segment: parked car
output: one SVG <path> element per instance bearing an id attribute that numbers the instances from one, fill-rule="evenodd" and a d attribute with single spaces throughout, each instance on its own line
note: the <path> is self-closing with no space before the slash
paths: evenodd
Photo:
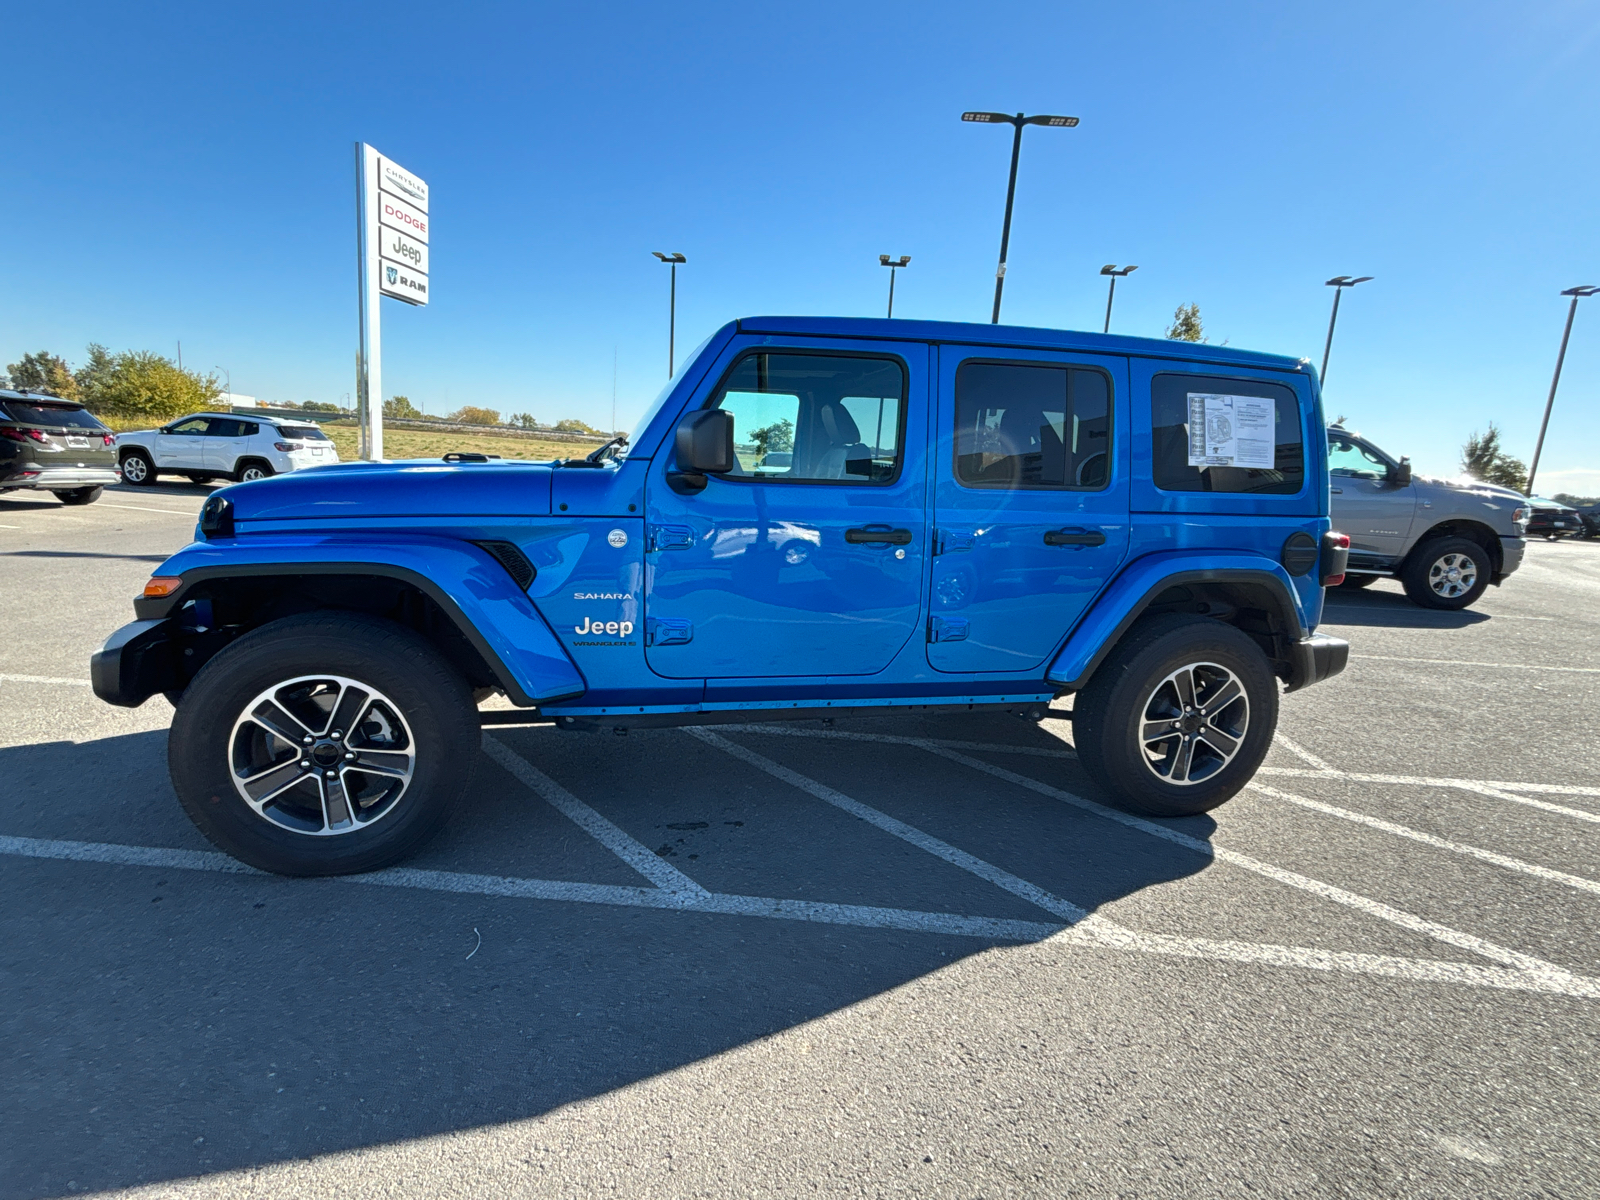
<path id="1" fill-rule="evenodd" d="M 79 403 L 48 395 L 0 389 L 0 491 L 27 489 L 52 491 L 65 505 L 91 504 L 101 496 L 104 486 L 118 482 L 113 432 Z"/>
<path id="2" fill-rule="evenodd" d="M 1526 529 L 1528 537 L 1542 537 L 1548 540 L 1556 540 L 1566 537 L 1582 535 L 1585 523 L 1582 516 L 1577 509 L 1554 500 L 1541 497 L 1530 497 L 1525 501 L 1531 510 Z"/>
<path id="3" fill-rule="evenodd" d="M 1360 589 L 1383 577 L 1398 577 L 1411 601 L 1427 608 L 1462 609 L 1477 601 L 1491 583 L 1497 586 L 1520 566 L 1525 548 L 1522 524 L 1528 516 L 1528 501 L 1511 490 L 1467 480 L 1447 480 L 1414 476 L 1408 458 L 1394 458 L 1358 434 L 1335 424 L 1327 429 L 1330 484 L 1330 513 L 1335 527 L 1350 537 L 1349 567 L 1343 586 Z"/>
<path id="4" fill-rule="evenodd" d="M 1221 805 L 1249 780 L 1271 746 L 1280 697 L 1342 671 L 1349 644 L 1317 631 L 1325 587 L 1343 576 L 1348 540 L 1329 530 L 1326 449 L 1316 376 L 1302 360 L 1210 345 L 987 325 L 864 319 L 752 318 L 718 329 L 674 376 L 633 434 L 585 458 L 537 464 L 462 455 L 451 461 L 353 463 L 218 491 L 205 500 L 195 542 L 159 566 L 126 625 L 92 657 L 93 688 L 108 703 L 133 706 L 160 692 L 177 704 L 167 754 L 177 795 L 202 832 L 231 855 L 269 871 L 310 876 L 368 870 L 405 858 L 442 824 L 470 782 L 484 722 L 594 731 L 897 712 L 1007 712 L 1042 720 L 1052 699 L 1071 694 L 1078 761 L 1111 801 L 1159 817 L 1192 815 Z M 786 462 L 741 460 L 735 449 L 786 421 L 793 438 Z M 520 711 L 480 714 L 474 701 L 498 690 Z"/>
<path id="5" fill-rule="evenodd" d="M 1577 536 L 1590 539 L 1600 538 L 1600 503 L 1581 506 L 1577 506 L 1576 510 L 1582 522 L 1582 527 Z"/>
<path id="6" fill-rule="evenodd" d="M 182 475 L 200 483 L 223 477 L 242 483 L 339 461 L 337 449 L 316 422 L 265 418 L 246 418 L 220 413 L 196 413 L 156 429 L 119 434 L 116 446 L 123 479 L 134 486 L 154 483 L 160 474 Z"/>

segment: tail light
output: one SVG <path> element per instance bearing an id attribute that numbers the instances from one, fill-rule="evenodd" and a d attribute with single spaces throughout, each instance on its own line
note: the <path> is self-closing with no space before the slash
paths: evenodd
<path id="1" fill-rule="evenodd" d="M 115 444 L 116 436 L 114 433 L 107 433 L 103 435 L 102 441 L 105 446 L 111 446 Z"/>
<path id="2" fill-rule="evenodd" d="M 48 439 L 46 434 L 42 430 L 30 429 L 5 428 L 0 430 L 0 435 L 18 442 L 26 442 L 30 440 L 41 443 L 47 443 Z"/>
<path id="3" fill-rule="evenodd" d="M 278 451 L 284 453 L 292 452 L 303 448 L 303 444 L 296 442 L 287 442 L 279 441 L 274 443 L 274 448 Z"/>
<path id="4" fill-rule="evenodd" d="M 1323 534 L 1320 577 L 1320 582 L 1323 587 L 1332 587 L 1343 583 L 1348 561 L 1350 542 L 1349 536 L 1333 531 Z"/>

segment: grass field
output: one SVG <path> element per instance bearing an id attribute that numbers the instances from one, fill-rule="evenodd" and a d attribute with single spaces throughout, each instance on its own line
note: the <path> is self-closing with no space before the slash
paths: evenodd
<path id="1" fill-rule="evenodd" d="M 539 460 L 580 457 L 600 445 L 599 439 L 589 442 L 543 440 L 536 437 L 522 438 L 443 431 L 432 431 L 386 428 L 383 433 L 385 459 L 438 458 L 448 452 L 473 452 L 499 456 L 509 459 Z M 343 461 L 357 458 L 358 430 L 352 425 L 325 425 L 324 430 L 333 441 Z"/>

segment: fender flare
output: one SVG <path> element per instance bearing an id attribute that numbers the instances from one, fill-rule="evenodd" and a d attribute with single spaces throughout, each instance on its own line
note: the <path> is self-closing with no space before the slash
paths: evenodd
<path id="1" fill-rule="evenodd" d="M 135 599 L 135 614 L 142 619 L 163 619 L 176 612 L 197 586 L 210 581 L 237 578 L 313 576 L 375 576 L 397 580 L 429 596 L 479 654 L 513 704 L 523 707 L 580 696 L 587 690 L 586 681 L 535 605 L 491 555 L 472 543 L 452 538 L 425 537 L 398 541 L 350 543 L 318 539 L 249 547 L 232 544 L 194 543 L 158 568 L 157 574 L 179 576 L 183 584 L 168 597 Z"/>
<path id="2" fill-rule="evenodd" d="M 1308 623 L 1287 573 L 1279 563 L 1256 554 L 1175 553 L 1155 554 L 1134 562 L 1118 577 L 1074 629 L 1046 672 L 1046 681 L 1067 691 L 1082 690 L 1103 660 L 1156 598 L 1169 588 L 1195 583 L 1245 583 L 1265 586 L 1277 603 L 1278 616 L 1296 642 L 1309 636 Z"/>

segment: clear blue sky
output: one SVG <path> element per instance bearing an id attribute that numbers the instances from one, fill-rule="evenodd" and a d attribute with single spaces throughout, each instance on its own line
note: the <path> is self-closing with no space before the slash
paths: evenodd
<path id="1" fill-rule="evenodd" d="M 355 333 L 352 142 L 365 138 L 432 186 L 434 304 L 416 311 L 385 300 L 385 385 L 440 413 L 465 402 L 610 424 L 613 350 L 619 363 L 618 423 L 626 428 L 665 376 L 666 271 L 648 252 L 681 250 L 679 350 L 731 317 L 757 313 L 880 314 L 887 282 L 878 253 L 913 255 L 897 291 L 897 316 L 983 321 L 989 314 L 1010 131 L 960 124 L 963 108 L 1078 114 L 1078 130 L 1030 130 L 1025 140 L 1004 313 L 1007 322 L 1099 329 L 1107 261 L 1141 266 L 1119 290 L 1114 330 L 1157 336 L 1179 302 L 1198 301 L 1212 340 L 1320 359 L 1333 274 L 1377 276 L 1345 297 L 1326 405 L 1426 471 L 1454 474 L 1460 441 L 1494 418 L 1519 456 L 1530 457 L 1564 315 L 1561 287 L 1598 282 L 1600 6 L 1595 3 L 1105 4 L 503 5 L 43 5 L 4 0 L 0 20 L 13 61 L 0 114 L 0 364 L 45 347 L 80 363 L 86 342 L 183 353 L 186 366 L 229 368 L 234 390 L 271 399 L 339 399 L 352 390 Z M 1600 492 L 1600 297 L 1580 308 L 1539 489 Z"/>

